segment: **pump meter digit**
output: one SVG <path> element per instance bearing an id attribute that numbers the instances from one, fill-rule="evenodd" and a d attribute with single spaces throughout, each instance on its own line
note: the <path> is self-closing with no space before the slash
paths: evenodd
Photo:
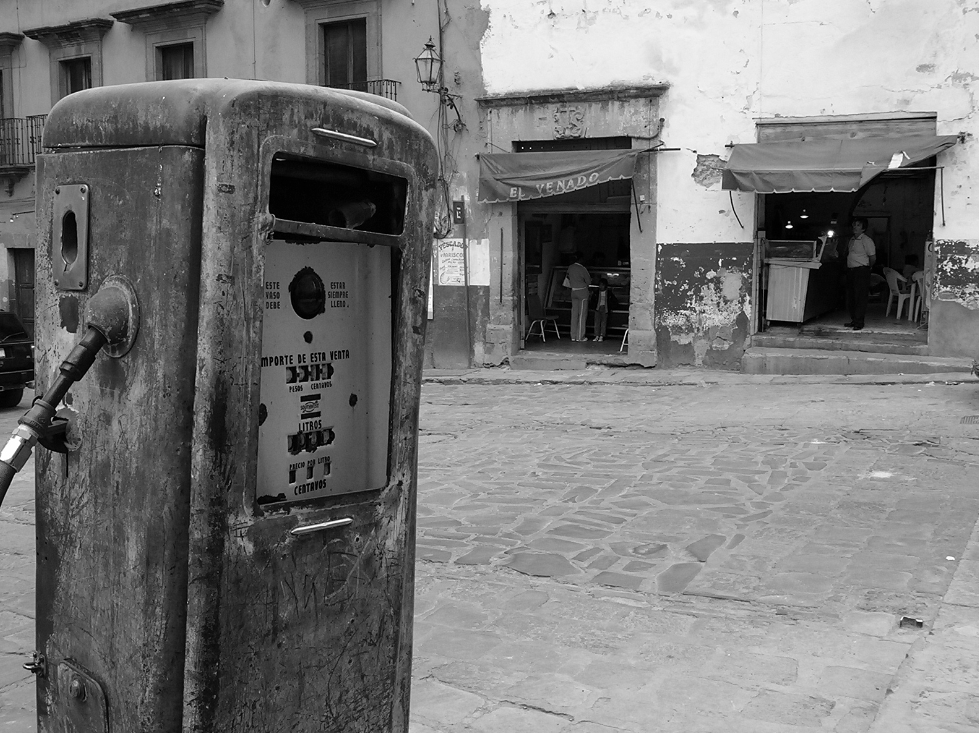
<path id="1" fill-rule="evenodd" d="M 391 249 L 337 241 L 303 242 L 273 239 L 266 249 L 256 504 L 266 507 L 382 488 L 387 480 L 387 453 L 391 368 Z"/>

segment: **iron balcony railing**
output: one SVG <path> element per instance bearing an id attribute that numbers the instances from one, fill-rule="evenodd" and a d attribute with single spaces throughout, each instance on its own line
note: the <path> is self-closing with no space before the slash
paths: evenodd
<path id="1" fill-rule="evenodd" d="M 36 115 L 23 118 L 0 118 L 0 168 L 7 167 L 27 167 L 35 165 L 36 156 L 42 152 L 42 134 L 46 115 Z"/>
<path id="2" fill-rule="evenodd" d="M 400 82 L 394 80 L 384 79 L 374 79 L 344 84 L 330 85 L 338 88 L 347 89 L 364 92 L 384 97 L 397 102 L 397 93 Z"/>

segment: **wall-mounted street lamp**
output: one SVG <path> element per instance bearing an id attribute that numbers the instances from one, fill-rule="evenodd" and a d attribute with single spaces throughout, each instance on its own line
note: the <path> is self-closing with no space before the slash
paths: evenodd
<path id="1" fill-rule="evenodd" d="M 414 60 L 416 67 L 418 81 L 425 91 L 435 93 L 439 95 L 441 105 L 454 111 L 458 119 L 451 125 L 457 133 L 466 127 L 454 100 L 460 97 L 450 93 L 446 87 L 442 85 L 442 71 L 443 61 L 436 49 L 432 37 L 425 43 L 422 51 Z"/>
<path id="2" fill-rule="evenodd" d="M 416 67 L 418 81 L 426 91 L 437 92 L 440 85 L 441 73 L 443 62 L 436 49 L 432 37 L 424 45 L 424 49 L 414 60 Z"/>

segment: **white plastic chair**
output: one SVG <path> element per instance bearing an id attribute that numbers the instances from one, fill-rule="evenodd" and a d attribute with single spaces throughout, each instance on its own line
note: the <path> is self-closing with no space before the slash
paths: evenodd
<path id="1" fill-rule="evenodd" d="M 619 350 L 620 354 L 628 344 L 629 328 L 626 328 L 625 332 L 624 332 L 620 346 Z"/>
<path id="2" fill-rule="evenodd" d="M 546 343 L 545 326 L 548 324 L 552 325 L 556 336 L 560 341 L 560 332 L 559 332 L 556 318 L 546 316 L 538 295 L 532 294 L 526 295 L 528 311 L 531 321 L 527 336 L 539 335 Z M 539 334 L 534 333 L 535 327 L 539 328 Z"/>
<path id="3" fill-rule="evenodd" d="M 917 271 L 911 275 L 912 285 L 911 291 L 913 295 L 909 316 L 909 320 L 919 321 L 925 295 L 925 283 L 923 271 Z"/>
<path id="4" fill-rule="evenodd" d="M 896 297 L 897 301 L 896 318 L 900 318 L 905 302 L 908 302 L 909 316 L 910 317 L 912 293 L 909 288 L 907 279 L 895 270 L 884 267 L 883 271 L 889 287 L 889 294 L 885 317 L 889 316 L 892 305 Z"/>

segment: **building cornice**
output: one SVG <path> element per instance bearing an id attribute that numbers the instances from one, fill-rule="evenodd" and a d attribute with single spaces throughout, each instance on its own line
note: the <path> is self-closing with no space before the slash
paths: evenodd
<path id="1" fill-rule="evenodd" d="M 27 37 L 41 42 L 50 49 L 62 48 L 67 46 L 100 41 L 106 32 L 113 24 L 113 20 L 105 18 L 96 17 L 77 21 L 57 26 L 40 27 L 31 29 L 26 29 L 22 32 Z"/>
<path id="2" fill-rule="evenodd" d="M 222 9 L 224 5 L 224 0 L 179 0 L 157 5 L 111 13 L 112 17 L 118 21 L 133 26 L 136 30 L 146 33 L 151 33 L 204 24 L 208 17 Z"/>
<path id="3" fill-rule="evenodd" d="M 849 122 L 922 120 L 937 119 L 937 112 L 923 111 L 925 112 L 893 112 L 860 114 L 828 115 L 805 117 L 781 117 L 759 118 L 755 120 L 756 125 L 760 126 L 779 125 L 810 125 L 816 123 L 845 123 Z"/>
<path id="4" fill-rule="evenodd" d="M 323 7 L 340 2 L 349 2 L 349 0 L 291 0 L 291 1 L 307 10 L 313 8 Z"/>
<path id="5" fill-rule="evenodd" d="M 20 33 L 8 32 L 0 32 L 0 54 L 5 52 L 9 54 L 12 49 L 19 45 L 23 40 L 24 36 Z"/>
<path id="6" fill-rule="evenodd" d="M 556 103 L 578 103 L 598 101 L 610 101 L 632 99 L 657 98 L 661 96 L 670 88 L 670 84 L 663 83 L 639 86 L 613 86 L 589 89 L 562 89 L 525 91 L 480 97 L 476 100 L 480 107 L 487 108 Z"/>

